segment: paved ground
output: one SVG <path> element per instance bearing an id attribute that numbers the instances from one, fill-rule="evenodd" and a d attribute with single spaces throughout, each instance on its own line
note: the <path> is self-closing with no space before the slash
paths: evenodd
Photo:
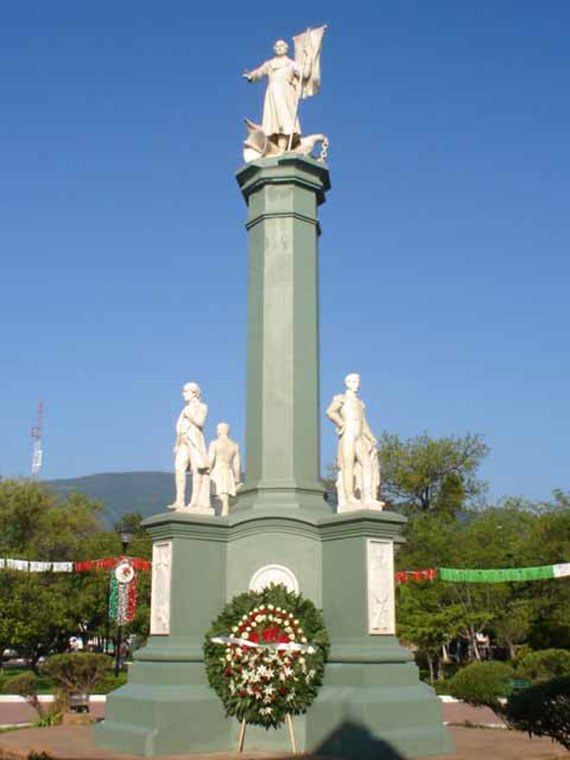
<path id="1" fill-rule="evenodd" d="M 451 728 L 457 744 L 457 754 L 442 756 L 430 760 L 526 760 L 569 760 L 570 753 L 545 739 L 530 739 L 521 733 L 497 729 Z M 0 759 L 5 760 L 22 760 L 32 751 L 46 751 L 53 759 L 61 760 L 141 760 L 130 755 L 119 755 L 96 747 L 92 742 L 90 729 L 83 727 L 55 727 L 47 729 L 24 729 L 0 735 Z M 277 756 L 270 757 L 263 754 L 246 752 L 241 755 L 230 753 L 203 755 L 185 755 L 169 756 L 171 760 L 275 760 Z M 349 760 L 407 760 L 385 747 L 372 748 L 370 753 L 356 755 Z M 321 755 L 317 760 L 335 760 Z"/>
<path id="2" fill-rule="evenodd" d="M 460 703 L 444 703 L 443 708 L 443 715 L 445 723 L 456 724 L 469 723 L 473 725 L 497 725 L 502 723 L 489 708 L 476 708 Z M 36 718 L 35 711 L 25 703 L 2 702 L 0 704 L 0 725 L 9 725 L 23 723 L 33 723 Z M 93 703 L 90 711 L 98 718 L 104 717 L 105 703 Z"/>
<path id="3" fill-rule="evenodd" d="M 491 710 L 471 707 L 460 703 L 445 703 L 443 707 L 444 721 L 449 724 L 456 741 L 457 751 L 456 755 L 445 755 L 433 760 L 570 760 L 570 753 L 546 739 L 529 738 L 524 734 L 497 728 L 467 728 L 457 724 L 486 725 L 497 725 L 501 723 Z M 32 751 L 44 751 L 56 760 L 133 760 L 133 756 L 116 754 L 96 747 L 91 740 L 91 731 L 89 727 L 61 727 L 47 729 L 25 728 L 17 731 L 0 734 L 0 760 L 22 760 Z M 2 702 L 0 704 L 0 725 L 34 722 L 35 712 L 24 703 Z M 260 760 L 269 756 L 263 754 L 247 752 L 241 755 L 225 753 L 221 754 L 176 756 L 176 760 L 183 760 L 190 757 L 194 760 L 230 760 L 235 757 L 244 760 Z M 356 755 L 350 760 L 407 760 L 388 748 L 377 746 L 371 747 L 370 753 Z M 92 713 L 99 718 L 104 716 L 105 703 L 94 703 L 91 708 Z M 318 760 L 326 760 L 321 755 Z"/>

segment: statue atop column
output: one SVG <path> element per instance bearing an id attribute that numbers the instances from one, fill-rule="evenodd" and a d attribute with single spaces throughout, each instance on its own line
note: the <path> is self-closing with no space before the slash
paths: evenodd
<path id="1" fill-rule="evenodd" d="M 188 382 L 183 387 L 183 397 L 186 403 L 178 418 L 176 425 L 176 438 L 174 447 L 176 496 L 175 502 L 167 508 L 175 511 L 188 510 L 209 514 L 214 514 L 210 504 L 209 463 L 203 431 L 209 407 L 201 399 L 201 390 L 196 382 Z M 192 473 L 192 493 L 189 505 L 185 505 L 186 475 L 187 470 Z"/>
<path id="2" fill-rule="evenodd" d="M 369 426 L 365 414 L 365 404 L 358 396 L 361 375 L 352 372 L 345 377 L 345 394 L 335 395 L 326 412 L 327 416 L 337 426 L 336 430 L 339 437 L 338 448 L 338 463 L 339 473 L 337 482 L 338 512 L 344 512 L 365 509 L 381 510 L 385 504 L 377 499 L 380 482 L 380 474 L 376 439 Z"/>
<path id="3" fill-rule="evenodd" d="M 226 423 L 222 422 L 217 425 L 218 438 L 210 443 L 208 451 L 212 495 L 221 503 L 221 516 L 229 515 L 229 496 L 235 496 L 241 482 L 239 445 L 229 438 L 230 426 Z"/>
<path id="4" fill-rule="evenodd" d="M 326 25 L 316 29 L 310 29 L 294 38 L 295 60 L 288 57 L 288 44 L 283 40 L 277 40 L 273 47 L 274 56 L 253 70 L 244 72 L 242 76 L 250 82 L 258 81 L 264 77 L 268 78 L 261 125 L 245 119 L 248 133 L 244 146 L 244 158 L 246 162 L 266 156 L 277 156 L 289 151 L 309 155 L 319 141 L 323 146 L 320 159 L 325 159 L 329 141 L 324 134 L 318 134 L 302 137 L 298 114 L 300 100 L 317 94 L 320 88 L 320 53 Z"/>

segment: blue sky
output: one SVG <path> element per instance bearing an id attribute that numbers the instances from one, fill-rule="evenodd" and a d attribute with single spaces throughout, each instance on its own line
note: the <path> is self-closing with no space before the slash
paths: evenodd
<path id="1" fill-rule="evenodd" d="M 0 475 L 27 475 L 31 457 L 30 431 L 39 398 L 45 402 L 44 478 L 69 477 L 97 472 L 170 468 L 173 428 L 184 380 L 198 380 L 210 407 L 209 437 L 220 419 L 228 420 L 238 441 L 244 429 L 246 258 L 245 207 L 233 176 L 241 163 L 242 117 L 260 118 L 264 84 L 248 85 L 239 75 L 269 57 L 272 42 L 325 22 L 330 25 L 322 50 L 322 93 L 301 105 L 303 131 L 329 134 L 332 189 L 321 212 L 321 395 L 323 410 L 348 371 L 359 371 L 372 427 L 409 437 L 427 431 L 433 435 L 482 433 L 493 450 L 483 469 L 495 499 L 508 493 L 546 499 L 553 487 L 568 489 L 569 371 L 568 332 L 570 133 L 570 3 L 487 0 L 391 0 L 373 2 L 260 5 L 216 2 L 196 10 L 189 0 L 79 3 L 73 0 L 21 0 L 1 10 L 0 241 L 2 259 L 0 439 Z M 335 432 L 322 415 L 322 451 L 324 464 L 334 458 Z"/>

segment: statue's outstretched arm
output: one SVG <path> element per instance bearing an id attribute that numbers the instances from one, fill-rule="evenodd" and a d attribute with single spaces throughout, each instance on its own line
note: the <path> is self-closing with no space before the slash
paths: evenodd
<path id="1" fill-rule="evenodd" d="M 251 71 L 245 71 L 242 76 L 246 78 L 249 82 L 257 81 L 267 75 L 269 71 L 269 65 L 267 61 L 257 68 Z"/>

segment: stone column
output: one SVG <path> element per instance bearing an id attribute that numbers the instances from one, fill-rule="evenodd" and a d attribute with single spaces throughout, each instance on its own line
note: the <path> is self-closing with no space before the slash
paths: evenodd
<path id="1" fill-rule="evenodd" d="M 319 428 L 318 239 L 320 233 L 317 210 L 330 186 L 328 169 L 313 159 L 289 155 L 255 161 L 238 171 L 237 179 L 248 206 L 248 259 L 246 446 L 246 482 L 240 496 L 239 509 L 303 508 L 312 511 L 326 511 L 323 486 L 320 481 Z"/>

